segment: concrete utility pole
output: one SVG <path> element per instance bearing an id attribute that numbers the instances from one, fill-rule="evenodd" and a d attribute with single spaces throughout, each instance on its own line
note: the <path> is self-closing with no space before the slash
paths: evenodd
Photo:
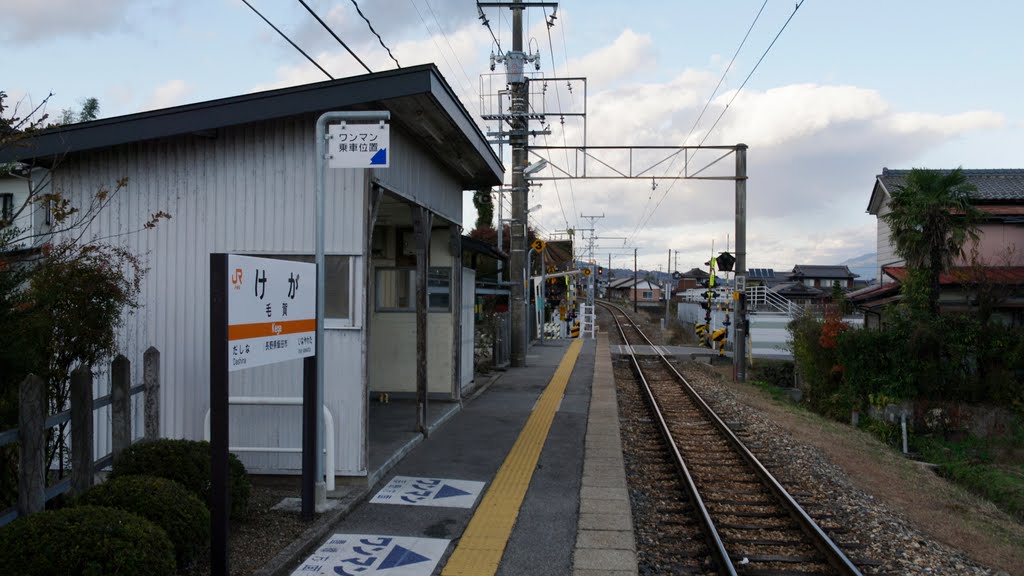
<path id="1" fill-rule="evenodd" d="M 527 81 L 523 72 L 524 67 L 522 5 L 512 5 L 512 49 L 506 62 L 508 79 L 511 89 L 510 143 L 512 150 L 511 200 L 512 208 L 510 279 L 512 283 L 512 337 L 511 366 L 516 367 L 525 367 L 525 300 L 528 275 L 525 265 L 528 189 L 523 171 L 527 163 L 527 121 L 526 117 L 528 92 Z"/>
<path id="2" fill-rule="evenodd" d="M 587 254 L 587 266 L 590 270 L 590 274 L 588 281 L 587 303 L 590 307 L 594 305 L 597 278 L 596 280 L 595 256 L 594 251 L 595 233 L 594 222 L 605 217 L 604 212 L 600 215 L 589 215 L 580 214 L 581 218 L 589 220 L 590 224 L 590 237 L 588 241 Z"/>
<path id="3" fill-rule="evenodd" d="M 746 160 L 747 146 L 741 143 L 736 145 L 735 152 L 735 212 L 736 258 L 733 278 L 746 277 Z M 741 294 L 736 306 L 736 319 L 734 357 L 734 365 L 736 372 L 736 380 L 741 383 L 746 382 L 747 328 L 746 294 Z"/>

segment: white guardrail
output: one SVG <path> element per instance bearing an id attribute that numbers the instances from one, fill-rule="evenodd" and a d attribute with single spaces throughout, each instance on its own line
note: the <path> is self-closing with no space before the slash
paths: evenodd
<path id="1" fill-rule="evenodd" d="M 331 491 L 335 490 L 335 454 L 334 421 L 330 410 L 324 405 L 323 410 L 325 445 L 326 490 Z M 229 397 L 228 401 L 229 405 L 252 405 L 271 406 L 275 405 L 286 406 L 302 406 L 303 398 L 299 397 Z M 229 447 L 229 451 L 236 452 L 264 452 L 301 453 L 303 448 L 275 447 Z M 209 441 L 210 437 L 210 416 L 208 408 L 204 417 L 204 440 Z"/>

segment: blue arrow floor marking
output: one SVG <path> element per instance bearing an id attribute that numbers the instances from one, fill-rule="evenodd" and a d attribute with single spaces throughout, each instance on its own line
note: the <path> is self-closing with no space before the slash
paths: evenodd
<path id="1" fill-rule="evenodd" d="M 430 560 L 431 559 L 400 546 L 396 545 L 387 556 L 377 569 L 380 570 L 409 565 Z"/>
<path id="2" fill-rule="evenodd" d="M 434 499 L 435 499 L 459 496 L 470 495 L 470 493 L 453 487 L 446 484 L 435 494 Z"/>
<path id="3" fill-rule="evenodd" d="M 370 165 L 385 165 L 387 162 L 387 148 L 381 148 L 371 157 L 370 161 Z"/>

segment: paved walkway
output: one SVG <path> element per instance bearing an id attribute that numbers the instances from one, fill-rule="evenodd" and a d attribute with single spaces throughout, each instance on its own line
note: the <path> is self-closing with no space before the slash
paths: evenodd
<path id="1" fill-rule="evenodd" d="M 294 574 L 427 576 L 432 574 L 506 576 L 623 575 L 637 573 L 631 516 L 622 458 L 612 366 L 606 336 L 593 340 L 555 340 L 532 346 L 526 358 L 527 367 L 511 369 L 445 421 L 332 524 L 327 534 L 295 545 L 295 558 L 269 573 Z"/>

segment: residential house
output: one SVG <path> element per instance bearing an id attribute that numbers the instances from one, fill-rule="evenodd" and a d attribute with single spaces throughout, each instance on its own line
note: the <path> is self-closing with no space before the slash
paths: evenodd
<path id="1" fill-rule="evenodd" d="M 626 278 L 617 279 L 610 282 L 606 290 L 607 298 L 614 300 L 635 301 L 639 303 L 656 303 L 662 300 L 662 288 L 654 283 L 642 278 L 638 278 L 635 282 L 631 276 Z"/>
<path id="2" fill-rule="evenodd" d="M 940 308 L 944 311 L 968 311 L 976 301 L 975 290 L 979 283 L 990 284 L 1001 297 L 995 315 L 1015 325 L 1022 325 L 1022 287 L 1024 283 L 1024 266 L 1020 266 L 1023 256 L 1016 251 L 1024 247 L 1024 169 L 964 169 L 963 173 L 976 190 L 971 193 L 971 203 L 983 213 L 983 219 L 978 227 L 979 240 L 964 247 L 969 256 L 956 259 L 953 268 L 940 276 Z M 880 284 L 851 294 L 850 301 L 864 311 L 866 326 L 878 325 L 885 305 L 899 301 L 899 283 L 906 278 L 905 262 L 898 257 L 890 237 L 890 230 L 883 217 L 890 212 L 889 205 L 892 194 L 903 185 L 910 171 L 884 169 L 876 177 L 866 211 L 877 218 L 877 248 Z M 977 258 L 972 264 L 970 253 L 976 254 Z"/>
<path id="3" fill-rule="evenodd" d="M 806 287 L 811 287 L 821 289 L 829 293 L 836 283 L 846 291 L 854 288 L 854 280 L 858 275 L 851 272 L 847 266 L 843 265 L 796 265 L 788 277 L 789 281 L 799 283 Z"/>

